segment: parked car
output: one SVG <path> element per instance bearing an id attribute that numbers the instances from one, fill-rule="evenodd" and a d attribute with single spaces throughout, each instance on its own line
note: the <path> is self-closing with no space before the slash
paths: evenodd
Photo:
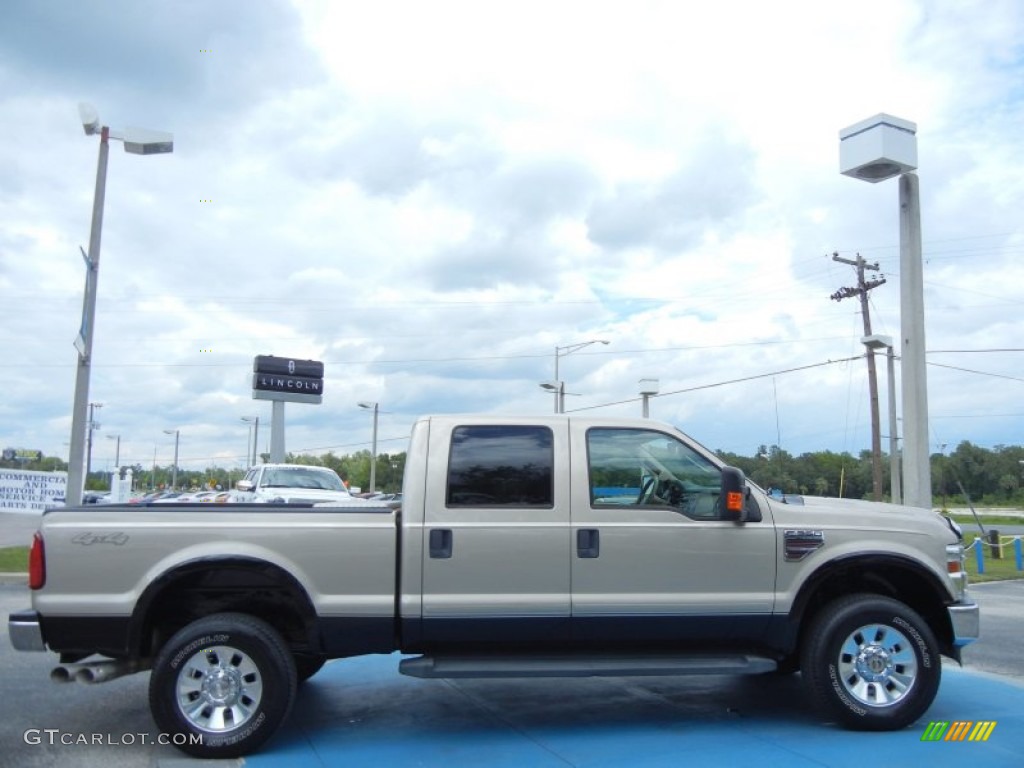
<path id="1" fill-rule="evenodd" d="M 365 503 L 365 500 L 352 496 L 338 475 L 330 468 L 319 466 L 280 464 L 263 464 L 250 469 L 244 478 L 237 483 L 237 500 L 260 503 L 298 503 L 307 504 L 330 503 L 338 504 Z"/>

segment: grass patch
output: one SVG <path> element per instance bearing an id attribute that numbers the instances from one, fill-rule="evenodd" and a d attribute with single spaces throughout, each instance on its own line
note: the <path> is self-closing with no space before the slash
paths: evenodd
<path id="1" fill-rule="evenodd" d="M 965 544 L 969 546 L 966 553 L 966 569 L 969 575 L 969 583 L 975 583 L 1011 579 L 1024 579 L 1024 572 L 1017 570 L 1015 553 L 1012 542 L 1004 542 L 1001 559 L 997 559 L 992 556 L 991 549 L 986 543 L 983 547 L 983 557 L 985 573 L 979 575 L 978 568 L 976 550 L 972 543 L 981 536 L 968 533 L 964 538 Z"/>
<path id="2" fill-rule="evenodd" d="M 997 527 L 1001 525 L 1024 525 L 1024 518 L 986 514 L 984 515 L 978 515 L 982 523 L 986 528 L 993 527 Z M 977 521 L 971 514 L 951 514 L 946 516 L 951 518 L 961 525 L 966 531 L 968 527 L 977 528 Z"/>
<path id="3" fill-rule="evenodd" d="M 0 572 L 27 572 L 28 566 L 29 548 L 24 546 L 10 547 L 0 548 Z"/>

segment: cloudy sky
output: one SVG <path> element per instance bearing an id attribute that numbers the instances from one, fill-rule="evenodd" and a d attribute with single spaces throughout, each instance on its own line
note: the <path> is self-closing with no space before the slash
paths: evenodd
<path id="1" fill-rule="evenodd" d="M 287 450 L 346 453 L 370 447 L 371 416 L 357 401 L 380 402 L 380 451 L 401 451 L 415 416 L 430 412 L 550 413 L 554 399 L 538 385 L 554 378 L 555 349 L 603 339 L 559 359 L 568 409 L 612 416 L 640 415 L 639 379 L 660 380 L 651 416 L 676 424 L 708 446 L 752 455 L 764 443 L 796 453 L 824 449 L 856 453 L 871 446 L 865 361 L 858 301 L 830 301 L 830 293 L 855 283 L 854 270 L 830 257 L 876 261 L 888 282 L 870 292 L 873 330 L 899 338 L 899 217 L 897 181 L 871 185 L 839 175 L 839 130 L 882 111 L 917 123 L 921 183 L 931 440 L 934 449 L 966 440 L 985 446 L 1024 443 L 1024 172 L 1024 5 L 1017 1 L 742 1 L 432 2 L 9 0 L 0 7 L 0 304 L 0 444 L 67 457 L 84 274 L 79 247 L 88 245 L 98 139 L 83 135 L 76 104 L 90 101 L 110 127 L 140 126 L 174 132 L 174 154 L 139 157 L 111 144 L 90 400 L 102 403 L 92 466 L 111 466 L 118 434 L 123 462 L 170 464 L 177 428 L 183 467 L 242 466 L 249 431 L 241 416 L 261 416 L 260 450 L 269 440 L 270 403 L 251 399 L 252 360 L 258 353 L 321 360 L 327 368 L 322 405 L 287 405 Z"/>

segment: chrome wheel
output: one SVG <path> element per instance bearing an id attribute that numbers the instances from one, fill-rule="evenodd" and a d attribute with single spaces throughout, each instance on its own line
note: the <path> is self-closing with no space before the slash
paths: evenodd
<path id="1" fill-rule="evenodd" d="M 822 608 L 807 629 L 801 652 L 801 667 L 803 680 L 815 703 L 845 726 L 862 730 L 895 730 L 907 726 L 923 715 L 935 698 L 941 678 L 940 649 L 930 626 L 919 614 L 905 604 L 883 595 L 854 594 L 836 599 Z"/>
<path id="2" fill-rule="evenodd" d="M 218 644 L 198 651 L 183 664 L 177 676 L 176 689 L 176 700 L 182 716 L 194 726 L 202 731 L 217 733 L 234 730 L 246 724 L 258 710 L 263 696 L 263 679 L 259 668 L 247 654 L 237 648 Z"/>
<path id="3" fill-rule="evenodd" d="M 840 679 L 847 693 L 866 706 L 885 707 L 896 703 L 909 693 L 916 681 L 918 670 L 917 656 L 911 642 L 902 632 L 883 624 L 868 624 L 853 631 L 842 644 L 837 665 Z"/>

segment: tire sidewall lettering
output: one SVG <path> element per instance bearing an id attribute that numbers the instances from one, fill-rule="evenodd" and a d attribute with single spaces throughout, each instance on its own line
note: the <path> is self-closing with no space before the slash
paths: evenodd
<path id="1" fill-rule="evenodd" d="M 862 717 L 868 714 L 867 710 L 855 704 L 847 695 L 839 679 L 838 671 L 835 664 L 829 664 L 828 669 L 830 683 L 838 699 L 852 712 Z"/>
<path id="2" fill-rule="evenodd" d="M 932 659 L 924 639 L 914 625 L 899 616 L 894 616 L 890 623 L 902 629 L 906 634 L 910 636 L 916 645 L 918 654 L 921 659 L 922 666 L 930 669 L 932 665 Z"/>
<path id="3" fill-rule="evenodd" d="M 230 635 L 226 634 L 214 634 L 195 639 L 180 649 L 170 661 L 170 667 L 176 670 L 186 658 L 192 656 L 197 651 L 205 646 L 225 644 L 230 641 Z"/>
<path id="4" fill-rule="evenodd" d="M 221 735 L 209 735 L 204 732 L 204 742 L 211 747 L 227 747 L 238 743 L 249 737 L 262 727 L 266 719 L 266 714 L 262 706 L 256 719 L 248 724 L 242 729 L 233 733 Z"/>

